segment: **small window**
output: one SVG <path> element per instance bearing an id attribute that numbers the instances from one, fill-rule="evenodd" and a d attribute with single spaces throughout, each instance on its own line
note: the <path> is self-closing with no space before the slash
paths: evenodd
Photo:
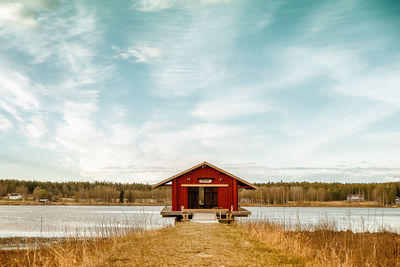
<path id="1" fill-rule="evenodd" d="M 213 179 L 214 178 L 198 178 L 199 183 L 205 183 L 203 184 L 212 183 Z"/>

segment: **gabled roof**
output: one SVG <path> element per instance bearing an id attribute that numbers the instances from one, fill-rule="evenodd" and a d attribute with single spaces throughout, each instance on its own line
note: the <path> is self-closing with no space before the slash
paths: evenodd
<path id="1" fill-rule="evenodd" d="M 206 165 L 218 171 L 227 175 L 250 187 L 252 188 L 250 189 L 256 189 L 257 187 L 250 183 L 232 174 L 213 165 L 205 161 L 192 167 L 175 175 L 160 182 L 154 185 L 153 184 L 153 188 L 156 188 L 169 182 L 183 175 L 200 167 L 204 165 Z"/>

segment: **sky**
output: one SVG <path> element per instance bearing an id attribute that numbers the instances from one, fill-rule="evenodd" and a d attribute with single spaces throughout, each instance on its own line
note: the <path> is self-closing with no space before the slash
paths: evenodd
<path id="1" fill-rule="evenodd" d="M 400 181 L 400 1 L 364 0 L 325 1 L 313 0 L 282 1 L 212 0 L 124 0 L 116 1 L 0 0 L 0 178 L 57 181 L 95 181 L 155 183 L 203 161 L 207 161 L 251 182 L 299 181 L 340 182 L 381 182 Z"/>

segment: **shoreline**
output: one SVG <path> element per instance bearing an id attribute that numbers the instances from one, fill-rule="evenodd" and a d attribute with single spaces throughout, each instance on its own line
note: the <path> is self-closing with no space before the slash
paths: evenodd
<path id="1" fill-rule="evenodd" d="M 278 204 L 251 204 L 243 203 L 239 206 L 244 207 L 319 207 L 323 207 L 330 208 L 328 207 L 339 208 L 400 208 L 400 205 L 390 205 L 384 206 L 369 202 L 353 203 L 335 201 L 333 202 L 312 202 L 300 203 Z M 135 207 L 140 206 L 170 206 L 170 204 L 165 205 L 160 203 L 87 203 L 65 202 L 60 202 L 40 203 L 32 201 L 0 201 L 0 206 L 131 206 Z"/>
<path id="2" fill-rule="evenodd" d="M 251 208 L 358 208 L 373 209 L 371 208 L 378 209 L 393 209 L 400 208 L 400 205 L 394 206 L 387 206 L 383 207 L 381 206 L 367 205 L 363 206 L 349 205 L 345 206 L 337 205 L 321 205 L 317 206 L 313 205 L 250 205 L 243 205 L 240 207 L 246 208 L 250 207 Z M 48 204 L 31 203 L 27 204 L 18 204 L 12 203 L 6 204 L 0 203 L 0 207 L 3 206 L 41 206 L 54 207 L 58 206 L 73 207 L 160 207 L 169 206 L 171 205 L 166 205 L 134 204 L 125 205 L 111 204 L 101 204 L 103 205 L 95 204 L 90 204 L 86 203 L 78 204 L 52 204 L 54 203 Z"/>
<path id="3" fill-rule="evenodd" d="M 131 203 L 104 203 L 100 204 L 90 203 L 79 203 L 59 202 L 42 203 L 34 202 L 0 202 L 0 206 L 165 206 L 167 205 L 159 204 L 151 204 Z"/>

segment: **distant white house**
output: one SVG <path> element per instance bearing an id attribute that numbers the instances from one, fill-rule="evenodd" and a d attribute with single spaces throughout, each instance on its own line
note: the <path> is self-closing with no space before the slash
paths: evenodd
<path id="1" fill-rule="evenodd" d="M 240 198 L 240 203 L 251 203 L 251 199 L 249 198 Z"/>
<path id="2" fill-rule="evenodd" d="M 37 202 L 42 203 L 50 203 L 50 200 L 48 199 L 39 199 L 39 201 Z"/>
<path id="3" fill-rule="evenodd" d="M 364 202 L 364 196 L 360 195 L 347 195 L 347 201 L 350 202 Z"/>
<path id="4" fill-rule="evenodd" d="M 8 198 L 11 200 L 19 200 L 23 199 L 22 195 L 18 193 L 12 193 L 8 195 Z"/>
<path id="5" fill-rule="evenodd" d="M 399 205 L 400 205 L 400 198 L 398 195 L 395 200 L 396 204 Z"/>

